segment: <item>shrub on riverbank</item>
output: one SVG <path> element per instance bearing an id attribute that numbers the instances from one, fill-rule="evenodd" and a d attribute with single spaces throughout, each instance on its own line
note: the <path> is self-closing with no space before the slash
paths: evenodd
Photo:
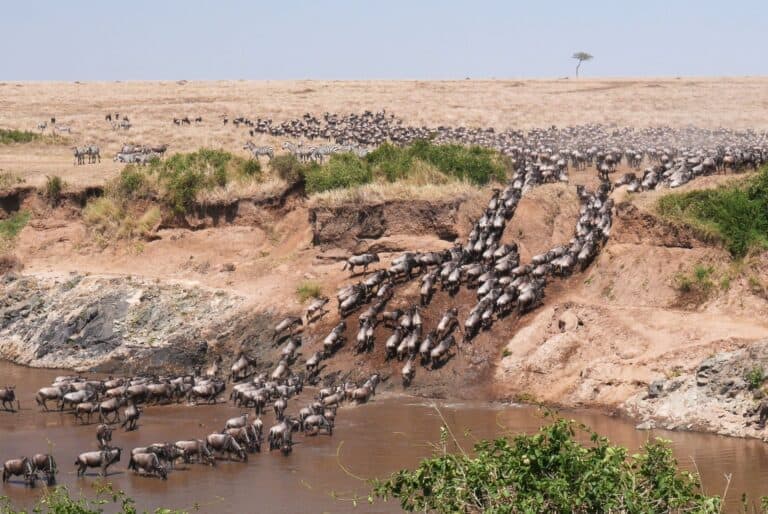
<path id="1" fill-rule="evenodd" d="M 457 453 L 448 453 L 450 431 L 443 427 L 441 442 L 434 457 L 423 460 L 415 470 L 404 469 L 395 473 L 388 479 L 372 481 L 371 503 L 376 498 L 395 498 L 407 512 L 481 512 L 504 513 L 531 512 L 571 513 L 606 512 L 638 513 L 679 512 L 720 513 L 721 498 L 703 494 L 698 477 L 680 470 L 667 442 L 659 439 L 647 443 L 638 454 L 630 455 L 626 448 L 611 445 L 607 439 L 572 421 L 558 420 L 532 435 L 521 435 L 476 443 L 472 456 L 460 448 Z"/>
<path id="2" fill-rule="evenodd" d="M 444 184 L 454 181 L 463 182 L 473 185 L 484 185 L 493 181 L 504 181 L 509 171 L 503 158 L 499 153 L 486 148 L 455 145 L 437 145 L 427 141 L 418 141 L 405 147 L 399 147 L 386 143 L 362 158 L 350 153 L 333 155 L 327 163 L 322 165 L 307 166 L 303 171 L 305 175 L 307 192 L 311 194 L 337 189 L 352 188 L 375 182 L 386 183 L 404 182 L 416 185 L 427 185 Z"/>
<path id="3" fill-rule="evenodd" d="M 671 221 L 684 223 L 692 227 L 703 237 L 715 241 L 721 241 L 734 258 L 740 259 L 753 251 L 768 248 L 768 167 L 761 170 L 755 177 L 708 190 L 697 190 L 684 193 L 667 194 L 658 200 L 657 208 L 662 217 Z"/>

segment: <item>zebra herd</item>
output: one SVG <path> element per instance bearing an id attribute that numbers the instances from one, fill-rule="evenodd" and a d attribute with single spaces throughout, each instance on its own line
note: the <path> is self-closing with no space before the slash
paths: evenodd
<path id="1" fill-rule="evenodd" d="M 143 165 L 148 163 L 154 159 L 159 159 L 167 151 L 167 145 L 142 145 L 124 144 L 113 159 L 116 162 L 130 164 L 134 163 Z"/>
<path id="2" fill-rule="evenodd" d="M 308 162 L 312 161 L 322 163 L 325 158 L 340 153 L 351 153 L 361 158 L 366 156 L 371 151 L 367 148 L 354 145 L 329 144 L 314 146 L 305 146 L 301 143 L 295 144 L 289 141 L 283 143 L 282 148 L 298 159 L 301 162 Z"/>
<path id="3" fill-rule="evenodd" d="M 70 125 L 56 123 L 56 117 L 51 117 L 50 123 L 52 134 L 55 135 L 60 133 L 64 133 L 71 134 L 72 130 Z M 48 121 L 44 121 L 37 124 L 37 129 L 42 135 L 49 126 Z"/>
<path id="4" fill-rule="evenodd" d="M 96 145 L 89 145 L 85 146 L 72 148 L 74 156 L 74 165 L 81 165 L 86 164 L 86 158 L 88 164 L 100 162 L 100 148 Z"/>
<path id="5" fill-rule="evenodd" d="M 301 162 L 313 162 L 322 163 L 325 158 L 335 154 L 344 153 L 352 153 L 361 158 L 366 156 L 370 151 L 368 148 L 361 147 L 354 145 L 328 144 L 313 146 L 305 146 L 300 142 L 297 144 L 290 141 L 285 141 L 281 148 Z M 265 155 L 271 161 L 275 154 L 274 147 L 270 145 L 259 146 L 248 140 L 243 147 L 244 150 L 248 150 L 255 159 Z"/>
<path id="6" fill-rule="evenodd" d="M 105 121 L 108 122 L 113 130 L 119 130 L 121 129 L 126 130 L 130 129 L 132 125 L 127 115 L 120 116 L 119 112 L 115 112 L 113 116 L 112 112 L 105 115 Z"/>

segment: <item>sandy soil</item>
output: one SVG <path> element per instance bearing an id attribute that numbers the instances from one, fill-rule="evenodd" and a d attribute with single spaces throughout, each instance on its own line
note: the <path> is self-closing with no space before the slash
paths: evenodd
<path id="1" fill-rule="evenodd" d="M 242 145 L 248 138 L 247 129 L 222 124 L 221 115 L 271 118 L 278 121 L 310 113 L 337 112 L 342 113 L 386 109 L 412 124 L 490 126 L 498 129 L 593 123 L 611 123 L 636 127 L 661 124 L 763 129 L 768 127 L 768 78 L 663 78 L 496 81 L 381 81 L 365 82 L 343 81 L 273 81 L 63 83 L 0 83 L 0 127 L 34 130 L 38 122 L 54 117 L 73 128 L 73 133 L 60 143 L 0 147 L 0 169 L 17 172 L 36 185 L 48 175 L 58 174 L 74 185 L 99 183 L 121 169 L 110 160 L 123 142 L 170 144 L 170 151 L 183 151 L 208 146 L 243 152 Z M 105 158 L 100 165 L 73 167 L 69 146 L 92 142 L 100 145 Z M 127 131 L 114 132 L 104 118 L 108 111 L 129 115 L 134 127 Z M 173 126 L 172 117 L 203 116 L 202 124 L 183 127 Z M 263 142 L 278 144 L 283 141 L 262 138 Z"/>

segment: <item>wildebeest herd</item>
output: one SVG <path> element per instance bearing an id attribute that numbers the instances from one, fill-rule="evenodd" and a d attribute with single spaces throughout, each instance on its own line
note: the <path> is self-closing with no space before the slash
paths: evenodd
<path id="1" fill-rule="evenodd" d="M 475 222 L 467 239 L 442 252 L 406 252 L 392 260 L 389 266 L 372 272 L 359 282 L 342 287 L 337 294 L 337 305 L 340 321 L 323 340 L 323 351 L 313 355 L 313 368 L 317 367 L 320 360 L 329 358 L 354 337 L 354 352 L 373 352 L 377 327 L 389 328 L 392 334 L 383 342 L 385 358 L 406 361 L 401 370 L 403 386 L 408 386 L 413 381 L 418 362 L 433 369 L 441 367 L 463 345 L 468 345 L 480 331 L 490 329 L 494 322 L 512 314 L 522 315 L 541 303 L 547 280 L 555 276 L 566 276 L 589 265 L 610 233 L 612 201 L 609 197 L 612 185 L 604 179 L 594 193 L 580 186 L 576 189 L 582 207 L 571 241 L 532 257 L 529 263 L 521 265 L 517 245 L 514 241 L 502 242 L 506 223 L 513 216 L 523 192 L 543 182 L 541 174 L 521 165 L 506 188 L 495 190 L 480 218 Z M 454 299 L 462 286 L 475 291 L 477 300 L 464 319 L 460 319 L 458 302 L 434 318 L 434 328 L 426 329 L 422 313 L 429 305 L 438 286 Z M 420 275 L 419 299 L 399 301 L 400 305 L 387 311 L 397 290 Z M 368 267 L 381 261 L 377 254 L 368 254 L 351 256 L 343 266 L 353 272 L 359 266 L 365 275 Z M 348 334 L 347 317 L 365 305 L 370 305 L 358 315 L 358 326 Z M 457 328 L 463 332 L 459 345 L 454 334 Z"/>
<path id="2" fill-rule="evenodd" d="M 523 315 L 542 303 L 547 282 L 588 267 L 611 233 L 613 200 L 609 198 L 612 188 L 626 185 L 630 191 L 650 190 L 660 186 L 676 187 L 702 175 L 756 168 L 768 161 L 768 138 L 765 132 L 660 128 L 633 130 L 594 125 L 524 131 L 443 127 L 409 127 L 389 113 L 368 111 L 362 114 L 311 116 L 274 125 L 271 120 L 234 118 L 232 124 L 249 126 L 250 133 L 335 141 L 326 145 L 302 145 L 288 141 L 281 147 L 304 161 L 321 159 L 338 152 L 354 152 L 363 157 L 369 148 L 385 143 L 406 144 L 419 139 L 492 147 L 508 157 L 515 172 L 506 187 L 495 189 L 466 239 L 441 252 L 406 251 L 383 266 L 374 252 L 351 256 L 343 266 L 360 279 L 341 288 L 336 295 L 339 319 L 320 341 L 305 336 L 311 327 L 328 313 L 329 297 L 313 299 L 302 316 L 289 316 L 276 325 L 271 339 L 279 351 L 279 360 L 269 374 L 258 373 L 259 363 L 245 351 L 238 353 L 226 374 L 223 360 L 214 361 L 208 369 L 182 376 L 154 376 L 89 380 L 78 377 L 61 377 L 35 394 L 40 409 L 69 410 L 77 422 L 88 425 L 96 415 L 98 449 L 80 454 L 76 462 L 78 476 L 95 467 L 103 473 L 122 458 L 122 448 L 112 445 L 112 431 L 117 424 L 126 431 L 137 430 L 143 409 L 166 403 L 215 404 L 225 395 L 228 379 L 233 382 L 229 400 L 241 410 L 254 409 L 224 422 L 221 432 L 190 435 L 188 439 L 150 444 L 130 451 L 128 469 L 165 479 L 179 461 L 213 465 L 218 457 L 246 462 L 249 454 L 260 452 L 264 439 L 264 416 L 274 414 L 275 424 L 266 432 L 269 449 L 291 454 L 296 432 L 333 434 L 338 408 L 345 401 L 368 402 L 387 373 L 376 373 L 358 383 L 326 381 L 312 400 L 291 414 L 288 403 L 301 395 L 305 386 L 320 386 L 323 363 L 347 348 L 357 354 L 379 351 L 385 360 L 397 359 L 403 386 L 412 385 L 420 365 L 427 373 L 443 367 L 459 352 L 469 349 L 478 335 L 506 317 Z M 569 173 L 589 167 L 596 168 L 600 185 L 593 191 L 577 186 L 580 211 L 571 240 L 521 262 L 517 243 L 504 233 L 523 195 L 532 188 L 548 182 L 569 182 Z M 52 483 L 57 470 L 52 455 L 41 454 L 5 462 L 2 480 L 19 475 L 32 486 L 41 472 Z M 163 154 L 167 147 L 124 145 L 115 161 L 141 163 Z M 13 386 L 0 389 L 1 408 L 11 411 L 20 408 Z M 76 164 L 100 159 L 98 146 L 75 148 Z M 436 314 L 425 315 L 439 289 L 450 305 Z M 245 143 L 254 157 L 275 157 L 274 147 Z M 622 163 L 633 171 L 612 182 L 610 176 Z M 418 278 L 418 294 L 395 296 Z M 305 361 L 299 373 L 292 369 L 301 355 Z M 358 310 L 357 323 L 349 319 Z"/>
<path id="3" fill-rule="evenodd" d="M 253 409 L 253 416 L 247 411 L 224 422 L 222 430 L 172 442 L 162 442 L 132 449 L 126 467 L 143 476 L 154 476 L 165 480 L 179 462 L 215 465 L 217 458 L 247 463 L 249 454 L 261 452 L 265 432 L 264 417 L 273 411 L 275 422 L 267 431 L 266 438 L 270 451 L 278 450 L 285 456 L 292 454 L 294 443 L 294 433 L 300 432 L 307 436 L 322 434 L 332 435 L 339 406 L 345 401 L 364 402 L 374 395 L 381 378 L 374 373 L 361 386 L 349 381 L 342 386 L 319 389 L 315 397 L 293 413 L 289 413 L 289 401 L 301 395 L 307 377 L 315 376 L 308 358 L 307 373 L 290 374 L 288 368 L 299 357 L 296 346 L 290 351 L 283 351 L 280 366 L 286 371 L 255 375 L 258 362 L 241 351 L 225 375 L 220 358 L 205 369 L 197 369 L 194 374 L 182 376 L 140 376 L 127 378 L 87 379 L 78 375 L 57 377 L 51 385 L 39 389 L 34 397 L 39 409 L 46 412 L 53 408 L 59 412 L 70 412 L 75 421 L 83 425 L 90 424 L 93 416 L 97 416 L 96 439 L 97 448 L 78 454 L 75 463 L 77 477 L 84 476 L 89 468 L 98 468 L 100 476 L 106 476 L 110 467 L 121 461 L 123 449 L 113 444 L 113 432 L 118 426 L 127 432 L 139 429 L 139 420 L 145 408 L 177 403 L 186 400 L 188 405 L 215 404 L 223 399 L 228 380 L 241 380 L 232 386 L 229 400 L 241 410 Z M 3 469 L 3 483 L 15 476 L 21 476 L 25 484 L 33 487 L 39 478 L 52 485 L 58 468 L 52 455 L 39 453 L 31 458 L 23 457 L 7 460 Z M 14 413 L 20 408 L 13 385 L 0 389 L 0 400 L 4 409 Z M 277 327 L 275 340 L 293 339 L 298 331 L 296 323 L 288 322 Z M 321 308 L 316 305 L 307 311 L 307 321 L 311 323 Z"/>

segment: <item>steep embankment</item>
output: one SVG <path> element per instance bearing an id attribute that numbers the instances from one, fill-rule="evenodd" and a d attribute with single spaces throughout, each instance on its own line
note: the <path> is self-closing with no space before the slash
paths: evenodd
<path id="1" fill-rule="evenodd" d="M 265 371 L 277 360 L 277 351 L 268 342 L 275 318 L 303 310 L 295 288 L 304 282 L 317 283 L 328 296 L 340 286 L 359 280 L 342 271 L 340 261 L 352 252 L 378 251 L 384 264 L 403 250 L 440 251 L 466 235 L 491 192 L 447 201 L 387 202 L 308 208 L 300 198 L 272 202 L 240 201 L 225 208 L 197 209 L 184 226 L 161 227 L 149 241 L 117 241 L 105 248 L 94 243 L 79 214 L 80 202 L 72 197 L 53 210 L 30 191 L 3 201 L 8 210 L 28 209 L 34 215 L 17 239 L 14 253 L 24 265 L 24 275 L 6 275 L 0 285 L 0 356 L 36 366 L 66 366 L 121 371 L 167 367 L 182 369 L 207 364 L 221 354 L 226 367 L 240 348 L 258 356 Z M 566 279 L 554 279 L 547 287 L 543 306 L 520 318 L 512 316 L 499 321 L 436 370 L 419 366 L 411 392 L 430 396 L 515 398 L 571 406 L 586 406 L 616 410 L 660 426 L 708 430 L 737 435 L 760 435 L 754 428 L 745 428 L 744 413 L 757 402 L 744 379 L 751 362 L 767 365 L 768 303 L 763 289 L 754 283 L 765 275 L 764 256 L 755 262 L 756 278 L 734 269 L 726 252 L 699 241 L 691 231 L 661 221 L 649 209 L 644 194 L 616 204 L 611 238 L 591 267 Z M 518 243 L 522 262 L 571 238 L 579 207 L 573 186 L 556 184 L 537 187 L 523 198 L 501 241 Z M 357 355 L 351 343 L 323 365 L 322 376 L 355 378 L 376 371 L 396 378 L 403 363 L 385 360 L 383 344 L 390 332 L 379 326 L 373 353 Z M 425 332 L 432 328 L 446 309 L 456 305 L 462 320 L 476 300 L 474 291 L 462 289 L 456 297 L 440 290 L 423 314 Z M 339 319 L 333 304 L 328 315 L 305 332 L 304 359 L 321 348 L 323 337 Z M 711 269 L 713 287 L 704 295 L 680 290 L 680 276 L 692 274 L 696 265 Z M 403 285 L 388 309 L 407 308 L 418 301 L 418 281 Z M 348 340 L 354 341 L 358 314 L 349 317 Z M 399 380 L 392 379 L 383 387 L 400 389 Z"/>
<path id="2" fill-rule="evenodd" d="M 768 301 L 746 273 L 736 272 L 726 251 L 705 244 L 683 227 L 671 225 L 627 201 L 616 206 L 611 239 L 589 269 L 549 289 L 545 306 L 529 316 L 529 322 L 510 338 L 495 375 L 498 394 L 505 397 L 520 397 L 552 404 L 608 408 L 670 428 L 700 429 L 738 435 L 759 435 L 755 430 L 745 430 L 744 413 L 756 403 L 744 380 L 749 356 L 755 357 L 753 365 L 768 365 L 760 355 L 768 337 Z M 702 380 L 700 370 L 715 368 L 718 378 L 710 383 Z M 704 276 L 706 288 L 697 289 L 695 271 Z M 694 284 L 687 288 L 681 284 L 689 275 Z"/>

